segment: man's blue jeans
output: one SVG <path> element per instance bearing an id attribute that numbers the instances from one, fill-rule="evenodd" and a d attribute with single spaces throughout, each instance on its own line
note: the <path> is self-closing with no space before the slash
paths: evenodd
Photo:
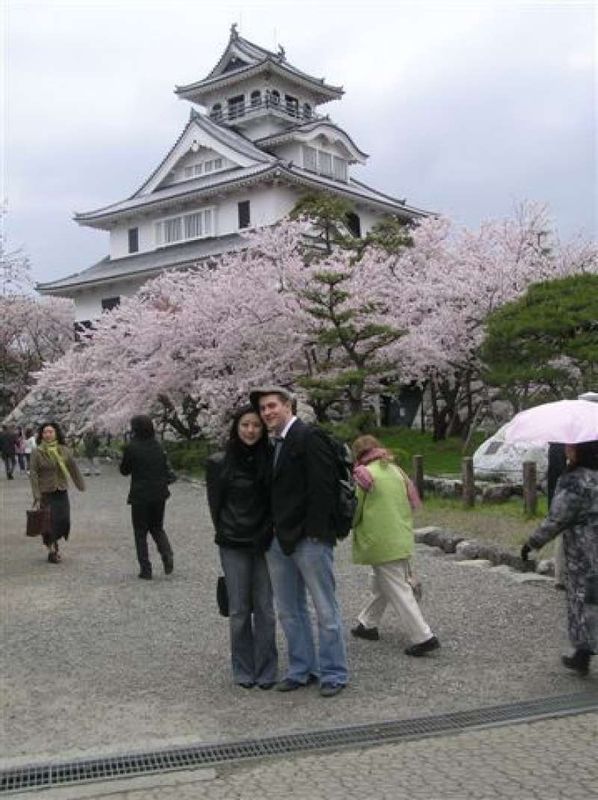
<path id="1" fill-rule="evenodd" d="M 263 685 L 275 682 L 277 675 L 277 656 L 274 609 L 271 584 L 265 557 L 247 550 L 220 547 L 220 558 L 225 576 L 229 600 L 231 653 L 233 677 L 235 683 L 256 683 Z"/>
<path id="2" fill-rule="evenodd" d="M 346 652 L 340 610 L 335 594 L 335 581 L 333 569 L 333 547 L 314 539 L 301 539 L 292 555 L 284 555 L 276 538 L 267 554 L 267 558 L 279 619 L 287 641 L 289 666 L 286 677 L 305 684 L 311 675 L 320 675 L 320 683 L 346 684 L 348 679 Z M 316 612 L 319 637 L 319 657 L 316 657 L 311 624 L 307 605 L 306 588 L 309 593 Z"/>

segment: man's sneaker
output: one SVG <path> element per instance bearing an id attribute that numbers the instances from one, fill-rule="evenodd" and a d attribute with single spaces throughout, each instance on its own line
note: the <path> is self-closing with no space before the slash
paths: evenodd
<path id="1" fill-rule="evenodd" d="M 285 692 L 293 691 L 310 685 L 317 682 L 318 679 L 316 675 L 310 674 L 306 682 L 302 683 L 291 678 L 285 678 L 274 686 L 276 691 Z"/>
<path id="2" fill-rule="evenodd" d="M 427 653 L 440 648 L 440 643 L 436 636 L 433 636 L 425 641 L 411 646 L 405 649 L 405 654 L 417 657 L 425 655 Z"/>
<path id="3" fill-rule="evenodd" d="M 377 627 L 367 628 L 360 622 L 357 626 L 351 629 L 351 634 L 355 637 L 364 639 L 372 641 L 378 641 L 380 637 Z"/>
<path id="4" fill-rule="evenodd" d="M 151 580 L 152 578 L 152 573 L 150 572 L 141 571 L 138 575 L 139 580 L 140 579 L 147 580 Z"/>
<path id="5" fill-rule="evenodd" d="M 589 672 L 591 653 L 586 650 L 578 650 L 571 656 L 562 656 L 562 664 L 569 669 L 576 671 L 580 676 L 586 676 Z"/>
<path id="6" fill-rule="evenodd" d="M 326 698 L 335 696 L 341 692 L 345 688 L 345 684 L 329 683 L 323 683 L 320 687 L 320 696 Z"/>
<path id="7" fill-rule="evenodd" d="M 172 557 L 168 557 L 163 559 L 164 571 L 166 575 L 172 574 L 174 565 L 173 564 L 173 559 Z"/>

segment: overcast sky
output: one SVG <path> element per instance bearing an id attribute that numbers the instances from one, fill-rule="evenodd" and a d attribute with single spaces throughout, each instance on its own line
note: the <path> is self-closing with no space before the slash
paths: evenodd
<path id="1" fill-rule="evenodd" d="M 162 159 L 188 120 L 190 104 L 174 96 L 173 87 L 203 78 L 218 60 L 227 42 L 231 23 L 238 22 L 240 35 L 271 49 L 282 43 L 290 63 L 347 91 L 343 99 L 321 107 L 371 156 L 367 166 L 354 169 L 357 178 L 417 206 L 445 213 L 473 227 L 486 218 L 507 215 L 522 198 L 549 203 L 561 234 L 568 236 L 579 230 L 597 236 L 596 157 L 596 24 L 594 2 L 481 0 L 475 2 L 379 0 L 246 0 L 241 2 L 184 0 L 1 0 L 4 27 L 3 52 L 4 78 L 2 195 L 7 202 L 6 234 L 11 247 L 22 246 L 30 257 L 36 280 L 52 280 L 89 266 L 108 252 L 108 233 L 78 226 L 71 215 L 118 201 L 132 194 Z"/>

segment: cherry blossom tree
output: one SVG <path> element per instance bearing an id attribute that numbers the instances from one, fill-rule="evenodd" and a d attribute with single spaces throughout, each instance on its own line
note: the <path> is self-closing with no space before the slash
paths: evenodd
<path id="1" fill-rule="evenodd" d="M 45 363 L 58 359 L 71 347 L 73 339 L 74 309 L 71 301 L 58 298 L 41 298 L 35 294 L 28 260 L 22 251 L 8 251 L 5 246 L 3 232 L 0 233 L 0 417 L 4 417 L 22 400 L 32 385 L 31 374 Z"/>
<path id="2" fill-rule="evenodd" d="M 230 410 L 247 397 L 250 386 L 267 381 L 304 389 L 322 419 L 331 403 L 356 413 L 370 397 L 399 382 L 415 381 L 428 389 L 432 402 L 437 438 L 468 426 L 484 398 L 479 348 L 489 313 L 522 294 L 530 284 L 549 278 L 597 270 L 596 247 L 580 240 L 561 244 L 552 232 L 545 208 L 527 205 L 512 219 L 486 223 L 474 231 L 460 228 L 445 218 L 429 218 L 410 231 L 403 248 L 392 227 L 394 247 L 386 248 L 375 237 L 359 248 L 326 248 L 319 254 L 306 250 L 307 221 L 289 221 L 248 235 L 244 248 L 186 271 L 167 271 L 99 320 L 88 340 L 39 374 L 40 386 L 52 387 L 70 397 L 76 426 L 99 424 L 111 430 L 123 429 L 132 413 L 149 412 L 183 437 L 218 437 Z"/>

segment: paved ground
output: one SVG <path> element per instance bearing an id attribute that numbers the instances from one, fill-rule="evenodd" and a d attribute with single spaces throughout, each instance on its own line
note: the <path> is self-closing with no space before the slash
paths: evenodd
<path id="1" fill-rule="evenodd" d="M 378 747 L 273 760 L 232 768 L 208 769 L 112 784 L 108 783 L 68 790 L 52 790 L 42 795 L 48 800 L 82 800 L 86 798 L 112 798 L 116 800 L 277 800 L 442 800 L 587 800 L 598 797 L 598 714 L 578 716 Z"/>
<path id="2" fill-rule="evenodd" d="M 348 641 L 352 685 L 332 701 L 321 699 L 314 688 L 286 695 L 238 689 L 229 680 L 227 623 L 218 616 L 214 600 L 217 559 L 202 488 L 184 483 L 175 484 L 167 513 L 167 527 L 175 552 L 175 573 L 166 579 L 156 565 L 153 582 L 138 581 L 126 496 L 127 483 L 109 466 L 101 478 L 89 478 L 89 492 L 73 495 L 73 532 L 62 565 L 49 565 L 38 541 L 24 538 L 24 513 L 30 499 L 26 480 L 0 481 L 2 580 L 2 766 L 55 756 L 66 757 L 158 747 L 184 742 L 215 741 L 389 719 L 402 718 L 577 691 L 598 686 L 596 667 L 585 681 L 561 669 L 558 656 L 565 644 L 564 599 L 549 583 L 517 585 L 499 571 L 462 566 L 433 549 L 418 548 L 418 569 L 425 586 L 424 613 L 444 645 L 437 656 L 415 660 L 402 654 L 405 643 L 391 614 L 383 623 L 381 642 Z M 338 548 L 338 581 L 344 619 L 351 624 L 367 593 L 368 570 L 351 566 L 348 542 Z M 362 756 L 374 769 L 386 748 L 377 748 Z M 326 758 L 355 759 L 355 754 L 340 753 Z M 321 756 L 298 757 L 299 764 Z M 263 769 L 280 769 L 274 761 Z"/>

